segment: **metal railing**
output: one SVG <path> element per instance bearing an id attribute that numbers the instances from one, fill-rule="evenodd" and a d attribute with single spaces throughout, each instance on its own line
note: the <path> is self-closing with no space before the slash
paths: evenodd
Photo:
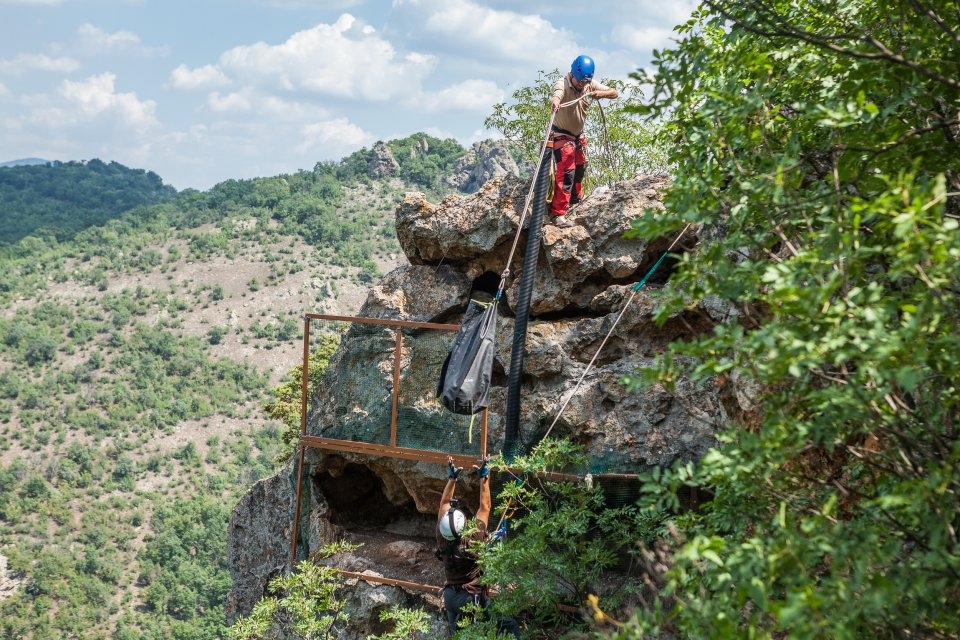
<path id="1" fill-rule="evenodd" d="M 468 467 L 477 461 L 477 455 L 466 455 L 461 452 L 430 450 L 398 445 L 402 359 L 404 351 L 403 329 L 456 332 L 460 325 L 316 314 L 307 314 L 304 318 L 301 388 L 301 423 L 298 450 L 299 458 L 294 516 L 292 529 L 291 568 L 295 564 L 301 506 L 301 499 L 305 453 L 308 448 L 381 457 L 389 457 L 445 464 L 450 456 L 458 466 Z M 307 434 L 309 396 L 310 346 L 312 321 L 321 321 L 353 324 L 376 325 L 398 329 L 394 334 L 389 441 L 385 444 Z M 484 408 L 480 415 L 480 431 L 478 441 L 481 459 L 487 453 L 488 412 Z"/>

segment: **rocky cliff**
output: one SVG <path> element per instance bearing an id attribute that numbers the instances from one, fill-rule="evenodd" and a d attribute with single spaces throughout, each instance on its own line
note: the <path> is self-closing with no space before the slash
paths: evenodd
<path id="1" fill-rule="evenodd" d="M 510 153 L 509 144 L 502 140 L 485 140 L 475 142 L 462 157 L 458 159 L 446 181 L 448 185 L 462 193 L 473 193 L 488 181 L 507 175 L 514 176 L 520 175 L 520 169 Z M 387 144 L 379 140 L 371 150 L 371 156 L 367 166 L 367 175 L 373 179 L 380 179 L 392 176 L 399 172 L 400 166 Z M 426 153 L 428 149 L 426 139 L 420 139 L 420 145 L 414 149 L 414 153 Z"/>
<path id="2" fill-rule="evenodd" d="M 662 353 L 671 341 L 710 329 L 718 309 L 696 309 L 657 327 L 652 318 L 653 297 L 670 276 L 671 260 L 667 259 L 631 301 L 634 284 L 647 274 L 675 238 L 666 237 L 650 243 L 623 237 L 634 219 L 661 211 L 666 178 L 641 176 L 592 195 L 569 212 L 573 227 L 543 227 L 526 342 L 520 424 L 526 443 L 543 436 L 566 398 L 570 400 L 550 434 L 580 442 L 603 470 L 627 474 L 698 457 L 715 443 L 715 430 L 727 420 L 727 412 L 748 409 L 749 399 L 729 384 L 696 385 L 681 379 L 672 392 L 658 386 L 626 394 L 621 378 Z M 421 194 L 409 194 L 396 210 L 397 235 L 409 262 L 383 277 L 370 291 L 360 316 L 458 324 L 471 296 L 495 290 L 510 254 L 530 184 L 509 174 L 490 181 L 471 196 L 451 196 L 434 205 Z M 436 506 L 446 477 L 443 465 L 307 449 L 297 556 L 303 559 L 323 544 L 341 537 L 365 542 L 368 550 L 337 559 L 342 567 L 428 584 L 443 581 L 431 552 Z M 227 609 L 231 619 L 249 612 L 269 578 L 290 562 L 295 473 L 293 461 L 280 475 L 259 482 L 237 506 L 230 524 L 228 551 L 234 583 Z M 523 249 L 527 233 L 522 230 L 501 304 L 494 381 L 490 402 L 489 450 L 496 451 L 502 446 L 506 386 Z M 352 612 L 358 639 L 377 631 L 376 612 L 395 603 L 425 602 L 440 620 L 436 598 L 397 588 L 360 582 L 351 596 L 367 608 Z M 377 369 L 384 354 L 370 353 L 360 365 L 333 357 L 331 379 L 312 401 L 307 431 L 316 435 L 351 385 L 336 383 Z M 688 230 L 673 251 L 674 255 L 695 247 L 695 230 Z"/>

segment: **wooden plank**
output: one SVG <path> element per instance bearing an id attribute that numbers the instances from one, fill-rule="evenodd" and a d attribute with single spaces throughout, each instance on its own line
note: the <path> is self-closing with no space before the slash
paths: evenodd
<path id="1" fill-rule="evenodd" d="M 398 586 L 437 595 L 443 587 L 432 585 L 426 585 L 402 580 L 338 569 L 338 572 L 344 575 L 357 578 L 365 581 L 392 586 Z"/>
<path id="2" fill-rule="evenodd" d="M 301 437 L 301 441 L 305 446 L 327 450 L 354 453 L 384 457 L 389 457 L 442 464 L 446 464 L 448 456 L 453 457 L 455 463 L 468 469 L 479 460 L 478 456 L 467 455 L 400 447 L 393 447 L 386 445 L 334 439 L 308 435 Z"/>

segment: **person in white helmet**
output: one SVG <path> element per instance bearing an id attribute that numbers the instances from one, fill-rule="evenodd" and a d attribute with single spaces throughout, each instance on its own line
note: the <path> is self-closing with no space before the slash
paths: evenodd
<path id="1" fill-rule="evenodd" d="M 488 521 L 491 508 L 491 498 L 488 475 L 488 458 L 484 458 L 481 465 L 475 465 L 474 470 L 480 481 L 480 496 L 478 510 L 471 520 L 467 509 L 461 507 L 454 496 L 457 480 L 463 471 L 463 467 L 456 467 L 451 456 L 448 460 L 448 479 L 440 500 L 437 528 L 438 549 L 437 556 L 444 563 L 445 581 L 441 594 L 451 636 L 455 635 L 463 607 L 472 602 L 485 610 L 489 603 L 489 589 L 481 583 L 481 573 L 476 554 L 471 548 L 476 544 L 488 541 Z M 498 632 L 511 634 L 521 639 L 520 626 L 515 620 L 505 618 L 497 620 Z"/>

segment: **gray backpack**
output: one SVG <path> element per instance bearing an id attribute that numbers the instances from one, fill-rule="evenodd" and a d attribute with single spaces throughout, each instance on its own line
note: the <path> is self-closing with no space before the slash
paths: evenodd
<path id="1" fill-rule="evenodd" d="M 447 358 L 443 364 L 437 389 L 437 396 L 445 407 L 456 414 L 473 415 L 487 407 L 488 395 L 492 374 L 493 361 L 495 356 L 497 300 L 487 303 L 471 300 Z"/>

